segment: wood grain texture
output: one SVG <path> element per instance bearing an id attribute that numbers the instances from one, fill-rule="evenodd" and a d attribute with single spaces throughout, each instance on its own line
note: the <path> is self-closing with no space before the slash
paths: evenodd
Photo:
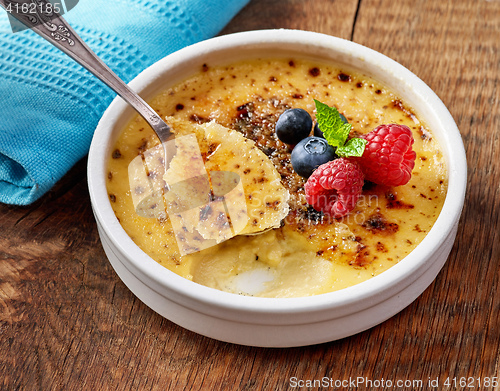
<path id="1" fill-rule="evenodd" d="M 469 165 L 467 198 L 455 245 L 447 263 L 433 284 L 410 306 L 381 325 L 349 338 L 315 346 L 287 349 L 266 349 L 238 346 L 212 340 L 184 330 L 156 314 L 135 298 L 114 273 L 100 245 L 86 186 L 85 161 L 81 161 L 50 193 L 34 205 L 27 207 L 0 206 L 0 390 L 159 390 L 176 389 L 199 390 L 272 390 L 291 389 L 290 379 L 352 378 L 422 380 L 424 385 L 399 389 L 433 390 L 427 380 L 439 377 L 442 383 L 446 377 L 500 377 L 500 240 L 499 236 L 500 202 L 500 106 L 500 1 L 494 0 L 342 0 L 254 0 L 224 29 L 223 33 L 266 28 L 298 28 L 321 32 L 353 40 L 390 56 L 418 75 L 440 96 L 457 122 L 465 143 Z M 339 388 L 346 391 L 370 388 L 348 386 Z M 474 389 L 497 391 L 500 387 L 478 387 Z M 467 388 L 453 385 L 448 390 Z"/>

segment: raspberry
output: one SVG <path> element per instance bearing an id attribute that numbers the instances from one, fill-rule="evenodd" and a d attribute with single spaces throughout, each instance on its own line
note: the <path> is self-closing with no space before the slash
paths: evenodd
<path id="1" fill-rule="evenodd" d="M 381 125 L 362 137 L 368 141 L 365 147 L 362 157 L 356 159 L 360 165 L 366 180 L 379 184 L 390 186 L 400 186 L 406 184 L 410 179 L 415 163 L 416 153 L 411 149 L 414 141 L 410 128 L 404 125 L 392 124 L 388 125 Z"/>
<path id="2" fill-rule="evenodd" d="M 353 210 L 361 193 L 364 181 L 364 177 L 360 167 L 355 161 L 347 158 L 339 158 L 319 166 L 308 179 L 304 186 L 307 201 L 316 210 L 332 216 L 336 218 L 344 216 Z"/>

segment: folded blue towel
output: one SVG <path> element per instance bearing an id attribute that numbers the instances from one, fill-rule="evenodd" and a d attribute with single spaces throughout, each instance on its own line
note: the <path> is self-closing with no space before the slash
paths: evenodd
<path id="1" fill-rule="evenodd" d="M 116 94 L 78 64 L 30 30 L 12 33 L 7 14 L 0 7 L 0 202 L 17 205 L 27 205 L 41 197 L 79 160 L 87 154 L 93 133 L 101 116 Z M 147 67 L 168 54 L 190 44 L 216 35 L 224 26 L 249 0 L 94 0 L 80 2 L 63 16 L 82 38 L 104 61 L 108 66 L 127 82 Z"/>

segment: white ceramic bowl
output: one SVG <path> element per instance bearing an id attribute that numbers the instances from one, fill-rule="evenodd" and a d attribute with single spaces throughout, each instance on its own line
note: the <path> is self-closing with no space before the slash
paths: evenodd
<path id="1" fill-rule="evenodd" d="M 121 227 L 112 210 L 106 189 L 106 163 L 112 147 L 119 133 L 136 112 L 119 98 L 114 100 L 103 116 L 95 132 L 88 159 L 88 178 L 91 200 L 101 240 L 108 258 L 118 275 L 136 296 L 155 311 L 181 326 L 200 334 L 220 340 L 246 345 L 272 347 L 288 347 L 321 343 L 349 336 L 377 325 L 400 311 L 418 297 L 434 279 L 444 264 L 453 245 L 464 199 L 466 183 L 466 160 L 462 139 L 455 123 L 447 109 L 432 90 L 410 71 L 382 54 L 349 41 L 316 33 L 292 30 L 270 30 L 240 33 L 214 38 L 183 49 L 166 57 L 147 69 L 131 82 L 130 86 L 147 100 L 166 88 L 192 74 L 204 63 L 217 64 L 258 56 L 306 56 L 347 65 L 351 69 L 363 71 L 384 83 L 414 108 L 430 127 L 442 147 L 448 168 L 449 186 L 443 209 L 434 226 L 418 247 L 400 262 L 380 275 L 347 289 L 311 297 L 282 299 L 245 297 L 212 289 L 189 281 L 162 267 L 138 248 Z"/>

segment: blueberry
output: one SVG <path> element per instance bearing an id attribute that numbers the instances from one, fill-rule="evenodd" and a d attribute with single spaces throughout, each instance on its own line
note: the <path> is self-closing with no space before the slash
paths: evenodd
<path id="1" fill-rule="evenodd" d="M 312 127 L 312 118 L 308 112 L 299 108 L 292 109 L 289 109 L 282 113 L 276 123 L 275 129 L 277 137 L 284 143 L 293 145 L 296 144 L 310 134 Z"/>
<path id="2" fill-rule="evenodd" d="M 291 160 L 292 166 L 296 173 L 303 177 L 308 178 L 316 168 L 323 164 L 336 158 L 333 147 L 329 145 L 325 139 L 313 136 L 311 136 L 300 141 L 294 148 L 291 154 Z"/>
<path id="3" fill-rule="evenodd" d="M 318 123 L 315 123 L 314 130 L 314 136 L 319 137 L 325 138 L 324 137 L 323 133 L 320 129 Z M 342 120 L 344 123 L 348 123 L 347 119 L 346 118 L 343 114 L 340 114 L 340 116 Z"/>

